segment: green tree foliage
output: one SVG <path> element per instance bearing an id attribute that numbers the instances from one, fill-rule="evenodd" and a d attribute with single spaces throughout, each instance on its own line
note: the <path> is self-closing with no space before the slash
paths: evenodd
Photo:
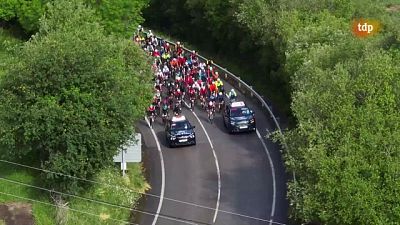
<path id="1" fill-rule="evenodd" d="M 281 72 L 282 79 L 290 81 L 292 91 L 292 109 L 298 123 L 296 128 L 287 133 L 285 139 L 288 146 L 285 156 L 288 171 L 296 173 L 296 181 L 289 182 L 288 194 L 291 205 L 291 217 L 301 222 L 314 222 L 318 224 L 396 224 L 400 221 L 399 206 L 399 161 L 400 119 L 400 92 L 398 38 L 396 25 L 398 18 L 385 11 L 385 4 L 378 1 L 270 1 L 256 0 L 254 4 L 242 4 L 237 18 L 250 29 L 255 37 L 263 39 L 265 44 L 271 39 L 283 68 Z M 364 39 L 355 38 L 351 33 L 351 19 L 360 17 L 378 19 L 383 24 L 383 28 L 377 36 Z M 274 15 L 274 19 L 264 17 L 269 14 Z M 256 29 L 259 24 L 262 29 Z"/>
<path id="2" fill-rule="evenodd" d="M 102 19 L 100 23 L 104 26 L 106 31 L 112 33 L 124 36 L 125 37 L 129 37 L 139 24 L 143 23 L 142 10 L 148 6 L 148 0 L 86 0 L 85 2 L 96 9 L 96 14 Z M 40 18 L 46 10 L 46 6 L 48 2 L 54 2 L 54 0 L 0 0 L 0 20 L 7 21 L 12 24 L 16 22 L 30 35 L 38 31 L 39 25 L 39 20 Z"/>
<path id="3" fill-rule="evenodd" d="M 130 37 L 136 29 L 139 24 L 143 23 L 142 10 L 148 6 L 148 0 L 88 0 L 87 2 L 97 10 L 97 14 L 102 18 L 101 24 L 103 24 L 106 30 L 113 33 L 120 34 L 126 37 Z"/>
<path id="4" fill-rule="evenodd" d="M 45 0 L 0 0 L 0 20 L 6 21 L 13 22 L 17 21 L 24 30 L 28 33 L 32 33 L 36 32 L 39 26 L 39 19 L 42 15 L 44 11 L 44 6 L 47 1 Z"/>
<path id="5" fill-rule="evenodd" d="M 0 132 L 1 158 L 23 157 L 28 154 L 35 155 L 45 169 L 80 177 L 88 178 L 105 166 L 112 164 L 112 157 L 116 154 L 119 147 L 129 139 L 134 130 L 134 122 L 143 116 L 144 110 L 151 97 L 151 74 L 147 59 L 138 47 L 129 41 L 104 34 L 104 29 L 99 25 L 95 12 L 78 1 L 55 1 L 41 21 L 40 32 L 24 45 L 19 54 L 19 58 L 10 65 L 0 84 L 0 123 L 2 128 Z M 45 175 L 50 185 L 65 189 L 77 191 L 78 181 L 47 173 Z"/>
<path id="6" fill-rule="evenodd" d="M 0 2 L 0 19 L 3 20 L 7 21 L 13 19 L 16 15 L 16 11 L 15 9 L 18 3 L 18 0 L 3 0 L 1 1 Z"/>

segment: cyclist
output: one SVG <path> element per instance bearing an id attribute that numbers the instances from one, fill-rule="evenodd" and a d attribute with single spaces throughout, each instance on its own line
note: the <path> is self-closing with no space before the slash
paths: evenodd
<path id="1" fill-rule="evenodd" d="M 171 110 L 173 109 L 174 96 L 172 92 L 171 93 L 168 97 L 168 104 Z"/>
<path id="2" fill-rule="evenodd" d="M 215 81 L 219 79 L 219 74 L 216 70 L 213 74 L 213 80 Z"/>
<path id="3" fill-rule="evenodd" d="M 216 96 L 213 94 L 211 94 L 209 100 L 207 107 L 208 117 L 211 123 L 212 123 L 215 110 L 215 104 Z"/>
<path id="4" fill-rule="evenodd" d="M 181 100 L 182 102 L 182 96 L 183 94 L 181 90 L 179 89 L 181 88 L 177 88 L 177 89 L 174 94 L 175 98 L 178 104 L 179 102 L 180 106 L 182 104 Z"/>
<path id="5" fill-rule="evenodd" d="M 203 83 L 200 89 L 199 93 L 201 104 L 204 109 L 205 106 L 205 99 L 207 94 L 207 90 L 204 84 Z"/>
<path id="6" fill-rule="evenodd" d="M 168 116 L 168 109 L 169 111 L 168 101 L 166 98 L 163 102 L 162 107 L 162 118 L 164 123 L 165 123 Z"/>
<path id="7" fill-rule="evenodd" d="M 176 102 L 174 106 L 174 110 L 173 108 L 174 113 L 176 116 L 181 114 L 181 104 L 178 102 Z"/>
<path id="8" fill-rule="evenodd" d="M 190 86 L 188 90 L 188 95 L 190 102 L 190 108 L 193 109 L 194 107 L 195 100 L 196 96 L 196 93 L 194 89 Z"/>
<path id="9" fill-rule="evenodd" d="M 149 120 L 150 126 L 151 128 L 154 121 L 155 115 L 155 111 L 156 109 L 154 104 L 151 104 L 148 109 L 148 114 L 150 119 Z"/>
<path id="10" fill-rule="evenodd" d="M 228 95 L 228 97 L 230 100 L 232 102 L 236 100 L 237 95 L 234 89 L 231 89 L 231 90 Z"/>
<path id="11" fill-rule="evenodd" d="M 221 88 L 223 88 L 223 83 L 220 78 L 217 78 L 216 82 L 215 83 L 217 88 L 221 93 Z"/>
<path id="12" fill-rule="evenodd" d="M 217 98 L 218 102 L 218 109 L 220 113 L 222 108 L 223 108 L 224 102 L 224 96 L 222 92 L 220 91 Z"/>
<path id="13" fill-rule="evenodd" d="M 199 79 L 198 81 L 194 82 L 192 86 L 191 86 L 195 91 L 197 94 L 198 94 L 200 90 L 200 86 L 201 82 Z"/>
<path id="14" fill-rule="evenodd" d="M 217 93 L 217 87 L 215 83 L 216 82 L 212 82 L 210 86 L 209 87 L 210 94 Z"/>

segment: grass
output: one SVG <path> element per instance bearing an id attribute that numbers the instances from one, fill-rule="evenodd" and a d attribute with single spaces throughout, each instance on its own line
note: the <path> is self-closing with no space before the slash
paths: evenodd
<path id="1" fill-rule="evenodd" d="M 103 185 L 96 184 L 91 187 L 83 196 L 89 198 L 107 202 L 115 204 L 130 208 L 135 207 L 141 195 L 138 193 L 143 193 L 151 187 L 148 184 L 145 180 L 142 173 L 143 169 L 141 163 L 128 163 L 128 169 L 127 176 L 123 177 L 121 175 L 121 171 L 115 168 L 107 168 L 98 174 L 95 179 L 96 182 L 103 183 Z M 70 207 L 79 210 L 85 211 L 99 216 L 100 217 L 88 216 L 83 214 L 71 212 L 68 218 L 68 224 L 94 224 L 109 225 L 118 224 L 115 220 L 127 221 L 131 214 L 131 210 L 122 208 L 105 205 L 93 202 L 86 201 L 75 199 L 70 200 Z M 113 186 L 104 185 L 105 184 L 109 184 Z"/>
<path id="2" fill-rule="evenodd" d="M 17 196 L 24 198 L 32 199 L 46 203 L 51 203 L 46 195 L 40 191 L 36 190 L 32 188 L 20 185 L 14 184 L 4 180 L 0 180 L 0 185 L 2 192 Z M 18 167 L 12 166 L 4 163 L 0 163 L 0 177 L 32 185 L 37 185 L 36 182 L 37 182 L 36 178 L 38 175 L 35 171 L 23 169 Z M 32 203 L 32 210 L 36 221 L 36 224 L 40 225 L 55 224 L 54 218 L 55 212 L 54 207 L 50 206 L 40 203 Z M 24 202 L 31 203 L 29 201 L 18 198 L 11 196 L 0 194 L 0 203 L 17 202 Z"/>
<path id="3" fill-rule="evenodd" d="M 138 193 L 143 193 L 150 188 L 143 175 L 142 163 L 128 163 L 128 169 L 127 176 L 122 177 L 120 171 L 115 167 L 109 167 L 99 172 L 93 180 L 100 184 L 94 184 L 84 193 L 78 194 L 80 196 L 100 201 L 108 202 L 112 204 L 122 205 L 129 208 L 136 206 L 138 199 L 142 196 Z M 8 196 L 0 193 L 0 203 L 17 202 L 22 202 L 31 203 L 34 218 L 37 225 L 51 225 L 55 224 L 56 211 L 55 207 L 46 204 L 53 204 L 50 197 L 49 192 L 39 190 L 21 185 L 11 183 L 0 179 L 1 192 L 10 194 L 14 196 Z M 114 219 L 124 221 L 129 221 L 131 214 L 131 210 L 101 204 L 76 198 L 71 198 L 69 202 L 68 207 L 82 212 L 77 212 L 69 210 L 67 214 L 67 221 L 66 225 L 84 224 L 91 225 L 93 224 L 106 225 L 118 224 Z M 43 187 L 38 179 L 39 173 L 35 170 L 31 170 L 15 166 L 0 162 L 0 176 L 8 179 L 36 186 Z M 44 203 L 33 202 L 26 199 L 33 199 Z M 93 215 L 84 214 L 86 212 Z M 18 196 L 22 198 L 13 197 Z"/>

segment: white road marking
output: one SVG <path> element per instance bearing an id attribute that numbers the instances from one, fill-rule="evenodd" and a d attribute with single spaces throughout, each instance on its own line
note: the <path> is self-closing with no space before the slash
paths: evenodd
<path id="1" fill-rule="evenodd" d="M 157 148 L 159 153 L 161 165 L 161 169 L 162 175 L 161 173 L 162 179 L 161 188 L 160 199 L 156 214 L 155 213 L 154 219 L 152 223 L 152 225 L 156 225 L 157 219 L 158 221 L 159 213 L 160 213 L 164 198 L 165 186 L 165 168 L 163 156 L 160 144 L 156 135 L 153 128 L 151 128 L 150 129 L 156 142 Z M 150 128 L 149 120 L 148 120 L 146 116 L 145 119 Z"/>
<path id="2" fill-rule="evenodd" d="M 203 124 L 197 115 L 192 109 L 191 111 L 196 118 L 200 124 L 202 128 L 205 133 L 208 140 L 210 144 L 215 161 L 216 166 L 217 170 L 218 182 L 218 188 L 217 201 L 215 211 L 213 218 L 213 223 L 217 222 L 216 221 L 217 216 L 219 208 L 220 203 L 221 189 L 221 177 L 218 159 L 214 148 L 211 140 Z M 184 101 L 185 105 L 189 108 L 191 107 Z"/>
<path id="3" fill-rule="evenodd" d="M 267 147 L 263 139 L 258 130 L 257 128 L 256 131 L 257 135 L 261 142 L 265 150 L 266 154 L 267 154 L 271 169 L 272 174 L 273 186 L 273 195 L 272 208 L 270 218 L 270 225 L 274 222 L 273 221 L 272 219 L 274 215 L 275 211 L 276 192 L 276 183 L 275 174 L 275 170 L 271 156 Z"/>

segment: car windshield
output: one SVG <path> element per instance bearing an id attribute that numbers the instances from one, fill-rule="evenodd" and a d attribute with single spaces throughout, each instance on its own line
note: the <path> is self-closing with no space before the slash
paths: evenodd
<path id="1" fill-rule="evenodd" d="M 176 122 L 172 122 L 171 125 L 171 130 L 186 130 L 191 128 L 190 124 L 186 121 L 180 121 Z"/>
<path id="2" fill-rule="evenodd" d="M 231 117 L 238 117 L 247 116 L 251 114 L 249 109 L 245 107 L 241 108 L 231 108 Z"/>

